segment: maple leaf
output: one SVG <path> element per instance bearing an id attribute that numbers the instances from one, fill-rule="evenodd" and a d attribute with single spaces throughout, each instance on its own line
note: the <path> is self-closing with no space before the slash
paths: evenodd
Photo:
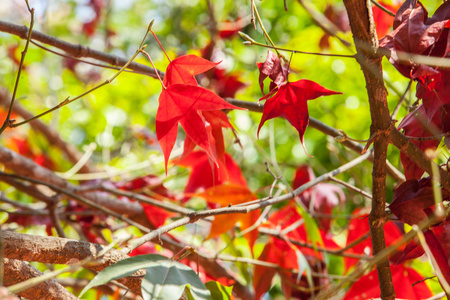
<path id="1" fill-rule="evenodd" d="M 156 117 L 156 133 L 164 155 L 166 172 L 169 157 L 175 143 L 177 134 L 176 128 L 179 122 L 192 141 L 203 149 L 216 164 L 217 162 L 216 157 L 211 149 L 205 124 L 205 120 L 200 111 L 210 111 L 222 109 L 241 109 L 231 104 L 230 104 L 212 92 L 204 88 L 197 86 L 185 84 L 173 84 L 162 90 L 159 100 L 159 105 Z"/>
<path id="2" fill-rule="evenodd" d="M 299 270 L 299 251 L 305 258 L 310 268 L 316 272 L 326 272 L 326 267 L 323 261 L 322 254 L 317 252 L 310 248 L 294 245 L 287 240 L 271 237 L 266 245 L 258 259 L 264 261 L 276 264 L 282 268 L 295 270 Z M 300 291 L 296 290 L 296 286 L 308 288 L 310 286 L 304 275 L 300 281 L 293 277 L 292 273 L 282 269 L 274 270 L 273 268 L 257 265 L 254 272 L 253 283 L 256 295 L 255 299 L 259 299 L 270 287 L 273 276 L 277 273 L 280 275 L 282 284 L 283 291 L 287 299 L 291 295 L 301 299 L 309 298 L 311 295 L 304 294 Z M 304 243 L 310 242 L 306 231 L 305 224 L 298 223 L 302 218 L 293 204 L 289 204 L 278 211 L 272 214 L 268 220 L 263 226 L 279 230 L 281 231 L 286 228 L 291 228 L 285 236 L 292 240 Z M 323 242 L 324 247 L 331 250 L 336 250 L 340 248 L 326 235 L 324 231 L 319 229 L 319 233 Z M 314 287 L 327 284 L 321 281 L 315 281 L 319 279 L 314 277 Z M 292 228 L 296 222 L 299 226 Z"/>
<path id="3" fill-rule="evenodd" d="M 389 206 L 390 210 L 398 217 L 398 219 L 410 225 L 417 224 L 428 217 L 427 216 L 423 209 L 432 207 L 435 203 L 433 189 L 430 178 L 423 178 L 419 180 L 411 179 L 403 182 L 395 191 L 393 200 Z M 442 195 L 443 199 L 447 199 L 450 195 L 445 189 L 442 189 Z"/>
<path id="4" fill-rule="evenodd" d="M 396 299 L 406 299 L 415 300 L 426 299 L 432 296 L 432 293 L 426 284 L 423 277 L 413 269 L 402 265 L 395 266 L 391 266 L 392 280 L 396 294 Z M 365 299 L 371 299 L 380 298 L 380 291 L 377 270 L 374 270 L 368 274 L 363 276 L 357 281 L 353 283 L 353 284 L 344 297 L 344 300 Z"/>
<path id="5" fill-rule="evenodd" d="M 245 203 L 257 199 L 257 198 L 246 186 L 236 185 L 226 185 L 222 184 L 211 187 L 202 192 L 195 195 L 205 199 L 211 203 L 215 203 L 223 207 Z M 261 213 L 258 210 L 247 213 L 249 214 L 228 214 L 215 216 L 214 220 L 211 225 L 211 229 L 207 239 L 213 238 L 232 229 L 238 221 L 241 223 L 241 230 L 244 230 L 254 224 L 257 220 L 260 214 Z M 252 248 L 257 237 L 258 231 L 254 230 L 244 235 L 244 236 L 249 242 L 250 248 Z"/>
<path id="6" fill-rule="evenodd" d="M 238 73 L 234 73 L 226 74 L 224 69 L 219 69 L 217 68 L 212 71 L 212 76 L 210 76 L 210 83 L 209 87 L 217 93 L 220 97 L 225 98 L 234 98 L 237 91 L 241 89 L 246 87 L 247 85 L 239 79 Z"/>
<path id="7" fill-rule="evenodd" d="M 258 129 L 258 136 L 261 128 L 266 121 L 276 117 L 282 116 L 288 120 L 291 125 L 295 127 L 299 134 L 300 139 L 304 148 L 304 133 L 309 122 L 309 116 L 307 104 L 307 100 L 312 100 L 322 96 L 338 94 L 342 94 L 341 93 L 329 90 L 312 81 L 303 79 L 295 82 L 288 82 L 281 85 L 274 96 L 272 98 L 273 92 L 260 99 L 267 99 L 264 105 L 263 114 Z"/>
<path id="8" fill-rule="evenodd" d="M 305 206 L 311 208 L 312 203 L 314 211 L 320 212 L 326 214 L 331 214 L 334 207 L 345 201 L 345 195 L 340 187 L 329 183 L 320 183 L 315 186 L 305 191 L 299 195 Z M 293 183 L 293 188 L 295 189 L 308 182 L 316 178 L 312 169 L 312 168 L 306 165 L 299 166 L 296 171 Z M 331 223 L 331 218 L 321 218 L 317 221 L 324 230 L 328 231 Z"/>
<path id="9" fill-rule="evenodd" d="M 282 66 L 281 62 L 279 58 L 276 54 L 269 50 L 268 49 L 268 54 L 266 59 L 264 63 L 257 63 L 258 68 L 260 72 L 259 78 L 259 82 L 261 90 L 264 96 L 264 81 L 268 76 L 272 81 L 270 85 L 269 91 L 271 91 L 278 86 L 280 86 L 287 78 L 288 73 L 286 67 Z"/>
<path id="10" fill-rule="evenodd" d="M 186 84 L 197 85 L 197 82 L 193 76 L 206 72 L 220 63 L 215 63 L 197 56 L 195 55 L 184 55 L 173 60 L 167 67 L 163 82 L 166 87 L 167 87 L 173 84 Z"/>

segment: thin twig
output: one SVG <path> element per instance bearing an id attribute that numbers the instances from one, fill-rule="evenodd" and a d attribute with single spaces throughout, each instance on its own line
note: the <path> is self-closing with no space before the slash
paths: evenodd
<path id="1" fill-rule="evenodd" d="M 372 3 L 386 13 L 391 16 L 395 17 L 396 15 L 396 14 L 392 12 L 388 9 L 379 3 L 375 0 L 371 0 Z"/>
<path id="2" fill-rule="evenodd" d="M 372 199 L 372 195 L 363 190 L 352 185 L 346 182 L 341 180 L 334 177 L 333 176 L 330 180 L 340 184 L 352 190 L 357 192 L 366 197 L 370 199 Z"/>
<path id="3" fill-rule="evenodd" d="M 23 65 L 30 41 L 31 39 L 32 31 L 34 24 L 34 8 L 30 8 L 28 1 L 29 0 L 25 0 L 28 10 L 29 11 L 31 16 L 30 25 L 30 29 L 29 29 L 25 47 L 21 55 L 21 59 L 19 64 L 18 71 L 13 92 L 10 104 L 6 118 L 1 128 L 0 129 L 0 134 L 2 134 L 6 128 L 11 127 L 12 124 L 13 126 L 14 121 L 10 119 L 15 100 L 20 78 Z"/>

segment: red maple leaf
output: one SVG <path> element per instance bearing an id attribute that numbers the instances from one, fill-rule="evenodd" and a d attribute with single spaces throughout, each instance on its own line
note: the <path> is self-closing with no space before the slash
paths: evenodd
<path id="1" fill-rule="evenodd" d="M 301 80 L 294 82 L 288 82 L 281 85 L 278 90 L 274 90 L 269 94 L 260 99 L 267 99 L 263 110 L 263 114 L 258 129 L 258 136 L 261 128 L 266 121 L 273 118 L 281 116 L 287 119 L 297 130 L 303 146 L 304 146 L 304 133 L 309 122 L 309 116 L 307 104 L 307 100 L 312 100 L 322 96 L 337 94 L 341 94 L 341 93 L 329 90 L 310 80 Z M 276 93 L 272 98 L 271 96 L 276 92 Z"/>
<path id="2" fill-rule="evenodd" d="M 392 279 L 396 293 L 396 298 L 403 299 L 408 299 L 415 300 L 426 299 L 432 296 L 432 293 L 426 284 L 423 280 L 424 278 L 413 269 L 402 265 L 401 265 L 391 267 Z M 380 292 L 378 275 L 376 270 L 373 271 L 362 277 L 351 286 L 344 297 L 344 300 L 371 299 L 380 298 Z"/>
<path id="3" fill-rule="evenodd" d="M 264 94 L 264 81 L 268 76 L 272 80 L 270 84 L 269 91 L 271 91 L 278 86 L 280 86 L 287 78 L 288 72 L 286 68 L 282 65 L 280 60 L 278 56 L 274 53 L 268 49 L 268 54 L 266 59 L 264 63 L 257 63 L 260 73 L 259 78 L 259 82 L 262 93 Z"/>
<path id="4" fill-rule="evenodd" d="M 345 252 L 351 253 L 371 255 L 372 253 L 372 243 L 371 239 L 370 234 L 369 220 L 368 215 L 360 216 L 359 215 L 362 210 L 358 209 L 353 212 L 354 217 L 350 222 L 348 227 L 347 246 L 353 244 L 356 240 L 360 240 L 364 235 L 368 235 L 368 237 L 355 245 Z M 387 246 L 393 243 L 398 239 L 402 238 L 402 233 L 393 222 L 387 222 L 384 228 L 386 244 Z M 358 263 L 359 260 L 353 258 L 345 257 L 344 260 L 345 265 L 345 269 L 348 270 L 352 266 Z M 396 257 L 390 256 L 389 258 L 396 261 Z M 403 251 L 403 247 L 399 247 L 398 251 Z"/>
<path id="5" fill-rule="evenodd" d="M 169 157 L 175 143 L 177 134 L 177 124 L 180 123 L 187 135 L 194 143 L 202 148 L 215 163 L 217 163 L 217 158 L 210 146 L 204 118 L 200 111 L 210 111 L 222 109 L 241 109 L 231 104 L 230 104 L 212 92 L 204 88 L 197 86 L 185 84 L 172 84 L 162 91 L 159 100 L 159 105 L 156 117 L 156 133 L 165 158 L 165 163 L 166 171 Z"/>
<path id="6" fill-rule="evenodd" d="M 163 83 L 167 87 L 173 84 L 181 83 L 186 84 L 197 85 L 197 81 L 195 80 L 194 76 L 205 72 L 211 69 L 220 63 L 215 63 L 197 56 L 193 55 L 184 55 L 173 60 L 168 66 L 165 74 Z"/>

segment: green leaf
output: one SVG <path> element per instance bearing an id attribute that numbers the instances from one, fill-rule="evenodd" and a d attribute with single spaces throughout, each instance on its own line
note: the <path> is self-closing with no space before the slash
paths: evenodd
<path id="1" fill-rule="evenodd" d="M 212 299 L 210 291 L 205 286 L 194 271 L 189 267 L 176 261 L 170 260 L 162 260 L 164 261 L 159 261 L 146 268 L 146 274 L 143 279 L 141 287 L 144 300 L 159 299 L 179 299 L 183 293 L 187 285 L 189 285 L 190 292 L 195 299 Z"/>
<path id="2" fill-rule="evenodd" d="M 205 284 L 205 285 L 211 293 L 212 299 L 215 300 L 227 300 L 231 299 L 231 297 L 233 286 L 230 287 L 221 285 L 219 282 L 214 281 L 210 281 Z"/>
<path id="3" fill-rule="evenodd" d="M 114 280 L 128 276 L 140 269 L 146 268 L 155 263 L 163 260 L 167 260 L 167 258 L 163 256 L 155 254 L 151 254 L 149 255 L 141 255 L 122 260 L 104 269 L 94 277 L 94 278 L 82 291 L 79 296 L 80 297 L 88 290 L 93 287 L 104 284 L 112 280 Z"/>
<path id="4" fill-rule="evenodd" d="M 128 276 L 141 269 L 145 269 L 146 273 L 142 281 L 141 287 L 144 300 L 157 299 L 179 299 L 181 296 L 186 286 L 189 286 L 190 292 L 195 299 L 211 299 L 211 295 L 209 291 L 201 281 L 196 273 L 189 267 L 176 261 L 170 260 L 163 256 L 155 254 L 141 255 L 122 260 L 102 270 L 81 292 L 80 297 L 88 290 L 93 287 L 104 284 L 110 281 Z"/>
<path id="5" fill-rule="evenodd" d="M 307 233 L 307 237 L 312 243 L 315 248 L 314 250 L 317 251 L 316 246 L 319 245 L 323 246 L 324 244 L 317 225 L 315 221 L 300 205 L 296 205 L 296 208 L 303 218 L 305 223 L 305 228 Z"/>

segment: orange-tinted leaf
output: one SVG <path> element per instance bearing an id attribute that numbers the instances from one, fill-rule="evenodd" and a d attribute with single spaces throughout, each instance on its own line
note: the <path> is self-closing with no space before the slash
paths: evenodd
<path id="1" fill-rule="evenodd" d="M 197 194 L 197 196 L 201 197 L 212 203 L 216 203 L 223 207 L 226 206 L 239 204 L 251 201 L 258 198 L 246 187 L 237 185 L 217 185 L 219 186 L 210 187 L 202 193 Z M 216 216 L 211 225 L 211 231 L 207 238 L 212 238 L 226 232 L 234 227 L 237 222 L 241 222 L 241 229 L 244 230 L 254 224 L 259 216 L 259 211 L 255 211 L 245 214 L 229 214 Z M 245 235 L 251 246 L 252 246 L 256 238 L 255 234 L 253 233 L 250 235 Z"/>

